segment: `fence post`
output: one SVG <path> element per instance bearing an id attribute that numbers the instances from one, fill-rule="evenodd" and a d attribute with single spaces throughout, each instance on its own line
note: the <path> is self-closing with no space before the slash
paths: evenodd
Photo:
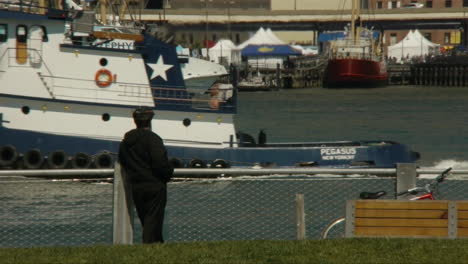
<path id="1" fill-rule="evenodd" d="M 133 216 L 134 209 L 133 204 L 131 190 L 128 184 L 126 174 L 125 172 L 118 162 L 116 162 L 114 168 L 115 168 L 113 186 L 114 186 L 113 193 L 113 244 L 133 244 L 133 225 L 134 221 Z"/>
<path id="2" fill-rule="evenodd" d="M 416 184 L 416 178 L 417 174 L 416 165 L 413 163 L 397 163 L 397 177 L 396 190 L 396 194 L 400 192 L 405 191 L 409 189 L 414 188 Z M 397 195 L 396 199 L 399 200 L 406 200 L 405 196 L 398 197 Z"/>
<path id="3" fill-rule="evenodd" d="M 448 238 L 452 239 L 456 239 L 457 237 L 458 222 L 457 202 L 455 201 L 449 201 L 448 204 Z"/>
<path id="4" fill-rule="evenodd" d="M 296 194 L 296 216 L 297 236 L 297 240 L 304 240 L 306 237 L 305 216 L 304 207 L 304 194 Z"/>

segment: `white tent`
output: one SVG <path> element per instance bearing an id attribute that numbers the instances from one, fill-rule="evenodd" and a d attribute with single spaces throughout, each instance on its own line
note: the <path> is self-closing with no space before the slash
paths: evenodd
<path id="1" fill-rule="evenodd" d="M 278 38 L 274 34 L 271 30 L 271 29 L 266 30 L 266 31 L 261 27 L 254 35 L 247 40 L 242 43 L 238 46 L 237 45 L 237 49 L 242 49 L 251 44 L 252 45 L 280 45 L 285 44 L 283 41 Z"/>
<path id="2" fill-rule="evenodd" d="M 243 49 L 249 45 L 283 45 L 286 43 L 281 40 L 269 29 L 265 30 L 262 26 L 258 31 L 247 40 L 242 43 L 235 48 L 232 52 L 232 60 L 235 64 L 239 64 L 241 61 L 241 53 L 242 49 Z M 258 67 L 261 63 L 261 67 L 265 67 L 265 65 L 269 65 L 274 68 L 276 68 L 276 66 L 279 62 L 281 64 L 284 58 L 264 58 L 259 61 L 259 57 L 254 59 L 249 59 L 249 65 L 256 67 Z"/>
<path id="3" fill-rule="evenodd" d="M 231 50 L 236 48 L 235 44 L 230 40 L 228 39 L 220 39 L 214 46 L 209 49 L 209 53 L 210 61 L 217 62 L 215 63 L 225 64 L 229 65 L 231 62 Z"/>
<path id="4" fill-rule="evenodd" d="M 269 27 L 266 31 L 266 33 L 271 42 L 274 42 L 276 44 L 285 44 L 285 42 L 278 38 Z"/>
<path id="5" fill-rule="evenodd" d="M 415 57 L 423 57 L 427 55 L 434 54 L 438 54 L 440 49 L 440 45 L 432 42 L 426 39 L 418 30 L 410 31 L 404 39 L 400 42 L 388 47 L 388 58 L 395 58 L 398 63 L 403 59 Z"/>

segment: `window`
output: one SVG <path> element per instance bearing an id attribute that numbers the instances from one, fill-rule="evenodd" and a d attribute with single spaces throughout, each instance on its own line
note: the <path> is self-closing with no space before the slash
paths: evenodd
<path id="1" fill-rule="evenodd" d="M 450 42 L 450 33 L 444 33 L 444 44 L 449 44 Z"/>
<path id="2" fill-rule="evenodd" d="M 5 24 L 0 24 L 0 42 L 6 42 L 8 37 L 8 26 Z"/>
<path id="3" fill-rule="evenodd" d="M 468 0 L 463 0 L 463 7 L 468 7 Z"/>
<path id="4" fill-rule="evenodd" d="M 432 8 L 433 6 L 433 1 L 431 0 L 427 0 L 426 3 L 426 7 L 428 8 Z"/>
<path id="5" fill-rule="evenodd" d="M 28 34 L 28 30 L 26 26 L 24 25 L 18 25 L 16 28 L 16 62 L 19 64 L 24 64 L 27 62 L 28 54 L 27 46 Z"/>
<path id="6" fill-rule="evenodd" d="M 367 1 L 362 1 L 361 4 L 361 8 L 364 9 L 369 9 L 369 2 Z"/>
<path id="7" fill-rule="evenodd" d="M 44 42 L 48 42 L 48 37 L 47 30 L 45 26 L 40 26 L 42 30 L 43 35 L 41 36 L 43 37 L 42 41 Z"/>
<path id="8" fill-rule="evenodd" d="M 448 8 L 452 7 L 452 0 L 446 0 L 445 3 L 445 7 Z"/>
<path id="9" fill-rule="evenodd" d="M 397 43 L 397 34 L 395 33 L 391 33 L 390 36 L 390 45 L 393 45 Z"/>
<path id="10" fill-rule="evenodd" d="M 392 9 L 397 8 L 397 1 L 392 1 L 391 3 L 391 7 Z"/>
<path id="11" fill-rule="evenodd" d="M 377 9 L 382 9 L 383 8 L 383 4 L 382 1 L 378 1 L 377 4 Z"/>
<path id="12" fill-rule="evenodd" d="M 16 37 L 18 42 L 22 43 L 26 43 L 27 39 L 27 27 L 24 25 L 18 25 L 16 29 Z"/>
<path id="13" fill-rule="evenodd" d="M 427 40 L 432 41 L 432 34 L 430 33 L 424 33 L 424 36 Z"/>
<path id="14" fill-rule="evenodd" d="M 48 37 L 46 29 L 46 27 L 41 25 L 32 25 L 29 30 L 29 38 L 32 39 L 40 40 L 43 42 L 48 42 Z"/>

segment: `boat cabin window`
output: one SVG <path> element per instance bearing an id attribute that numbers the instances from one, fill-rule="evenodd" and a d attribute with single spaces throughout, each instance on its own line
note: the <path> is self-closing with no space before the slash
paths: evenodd
<path id="1" fill-rule="evenodd" d="M 16 29 L 16 38 L 18 42 L 22 43 L 26 43 L 27 39 L 27 27 L 24 25 L 18 25 Z"/>
<path id="2" fill-rule="evenodd" d="M 0 24 L 0 42 L 6 42 L 7 40 L 8 34 L 8 30 L 7 30 L 8 28 L 6 24 Z"/>
<path id="3" fill-rule="evenodd" d="M 48 39 L 47 30 L 45 26 L 40 26 L 40 28 L 42 31 L 42 41 L 44 42 L 48 42 Z"/>
<path id="4" fill-rule="evenodd" d="M 47 42 L 48 40 L 46 29 L 44 26 L 34 25 L 30 27 L 29 34 L 31 39 L 40 40 L 43 42 Z"/>

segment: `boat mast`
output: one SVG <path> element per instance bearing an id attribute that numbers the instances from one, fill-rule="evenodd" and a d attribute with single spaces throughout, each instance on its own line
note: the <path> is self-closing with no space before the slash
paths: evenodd
<path id="1" fill-rule="evenodd" d="M 355 45 L 359 40 L 361 31 L 360 33 L 360 29 L 361 24 L 360 13 L 360 0 L 352 0 L 352 5 L 351 24 L 351 32 L 352 40 L 353 38 Z"/>
<path id="2" fill-rule="evenodd" d="M 107 25 L 107 1 L 105 0 L 100 0 L 100 10 L 101 20 L 102 24 Z"/>
<path id="3" fill-rule="evenodd" d="M 361 18 L 360 16 L 361 0 L 353 0 L 355 1 L 356 15 L 355 20 L 356 18 L 355 25 L 356 23 L 358 24 L 354 26 L 356 27 L 356 41 L 359 42 L 361 33 Z"/>
<path id="4" fill-rule="evenodd" d="M 355 6 L 356 0 L 352 0 L 351 13 L 351 39 L 355 40 L 355 28 L 356 12 L 356 8 Z"/>

